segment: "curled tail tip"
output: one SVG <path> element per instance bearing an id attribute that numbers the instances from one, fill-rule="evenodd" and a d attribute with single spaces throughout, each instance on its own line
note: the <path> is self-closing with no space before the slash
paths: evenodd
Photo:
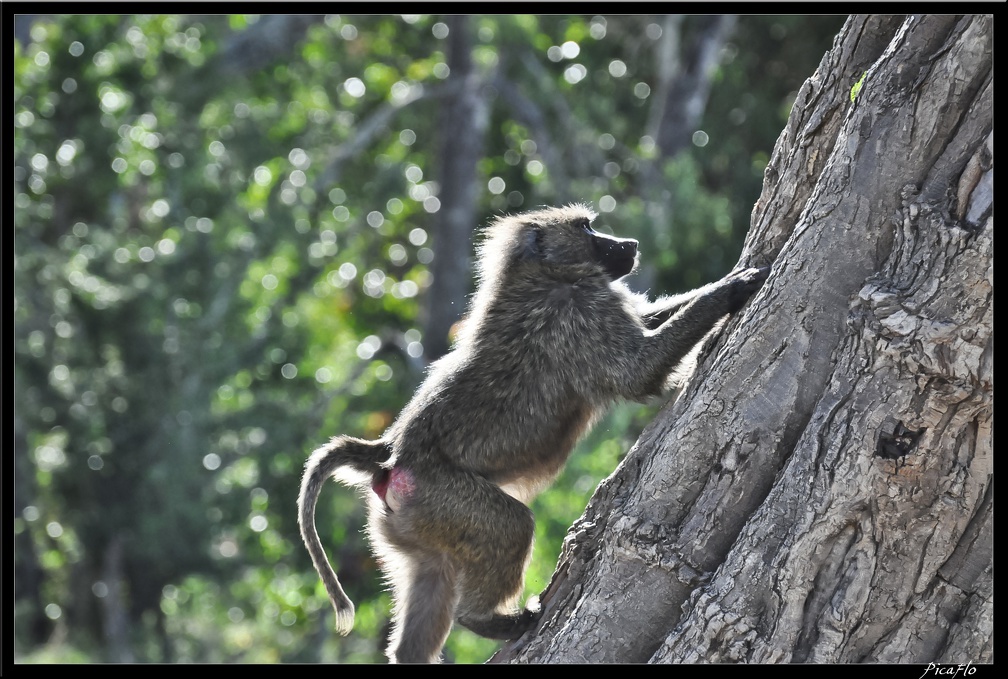
<path id="1" fill-rule="evenodd" d="M 339 634 L 344 636 L 348 634 L 353 628 L 355 613 L 352 603 L 348 607 L 337 607 L 336 612 L 336 621 L 335 626 L 336 630 Z"/>

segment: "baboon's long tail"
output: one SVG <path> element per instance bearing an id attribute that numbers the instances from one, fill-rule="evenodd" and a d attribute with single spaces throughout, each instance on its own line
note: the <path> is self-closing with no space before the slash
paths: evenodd
<path id="1" fill-rule="evenodd" d="M 306 463 L 298 500 L 300 532 L 314 565 L 324 584 L 336 613 L 336 629 L 341 634 L 346 634 L 352 629 L 354 618 L 354 606 L 343 590 L 329 562 L 315 527 L 315 511 L 321 488 L 326 479 L 342 467 L 349 467 L 364 474 L 376 474 L 382 470 L 381 463 L 389 459 L 392 453 L 384 441 L 369 441 L 348 437 L 335 437 L 327 444 L 314 451 Z"/>

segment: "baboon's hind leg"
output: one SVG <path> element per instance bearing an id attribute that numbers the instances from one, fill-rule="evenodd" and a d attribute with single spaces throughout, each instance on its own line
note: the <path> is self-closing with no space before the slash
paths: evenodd
<path id="1" fill-rule="evenodd" d="M 440 661 L 440 652 L 451 629 L 458 600 L 456 571 L 444 555 L 411 558 L 410 570 L 402 577 L 403 583 L 393 583 L 393 594 L 396 600 L 393 618 L 393 629 L 386 654 L 393 663 L 431 663 Z"/>
<path id="2" fill-rule="evenodd" d="M 473 532 L 477 537 L 470 542 L 464 535 L 459 548 L 465 555 L 464 570 L 459 574 L 461 591 L 458 609 L 459 623 L 484 637 L 499 639 L 515 638 L 534 625 L 538 618 L 538 610 L 512 608 L 524 589 L 525 572 L 532 553 L 534 538 L 534 518 L 527 507 L 491 484 L 484 482 L 484 511 L 480 514 L 493 524 L 481 527 Z"/>

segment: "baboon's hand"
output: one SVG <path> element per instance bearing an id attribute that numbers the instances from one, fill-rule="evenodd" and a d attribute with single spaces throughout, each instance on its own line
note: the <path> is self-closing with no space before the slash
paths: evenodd
<path id="1" fill-rule="evenodd" d="M 728 313 L 736 313 L 746 302 L 762 285 L 768 276 L 771 268 L 769 267 L 739 269 L 725 277 L 724 282 L 728 289 Z"/>

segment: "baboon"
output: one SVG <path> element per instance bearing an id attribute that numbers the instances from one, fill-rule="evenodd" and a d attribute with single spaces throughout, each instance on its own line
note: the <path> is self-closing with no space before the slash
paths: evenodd
<path id="1" fill-rule="evenodd" d="M 435 363 L 410 402 L 381 438 L 372 442 L 340 435 L 312 453 L 306 464 L 298 503 L 301 534 L 337 612 L 337 629 L 345 635 L 353 625 L 354 610 L 327 559 L 315 527 L 314 512 L 322 483 L 330 476 L 364 491 L 369 505 L 368 535 L 394 599 L 393 625 L 387 654 L 392 662 L 437 662 L 454 620 L 484 637 L 514 639 L 538 622 L 538 604 L 516 607 L 533 544 L 534 522 L 528 503 L 557 476 L 576 441 L 608 404 L 619 398 L 640 400 L 661 392 L 670 374 L 722 317 L 740 309 L 767 277 L 768 269 L 744 268 L 700 289 L 651 302 L 619 281 L 637 266 L 638 241 L 599 234 L 591 226 L 595 214 L 585 206 L 575 205 L 496 219 L 487 229 L 478 253 L 478 288 L 453 350 Z"/>

